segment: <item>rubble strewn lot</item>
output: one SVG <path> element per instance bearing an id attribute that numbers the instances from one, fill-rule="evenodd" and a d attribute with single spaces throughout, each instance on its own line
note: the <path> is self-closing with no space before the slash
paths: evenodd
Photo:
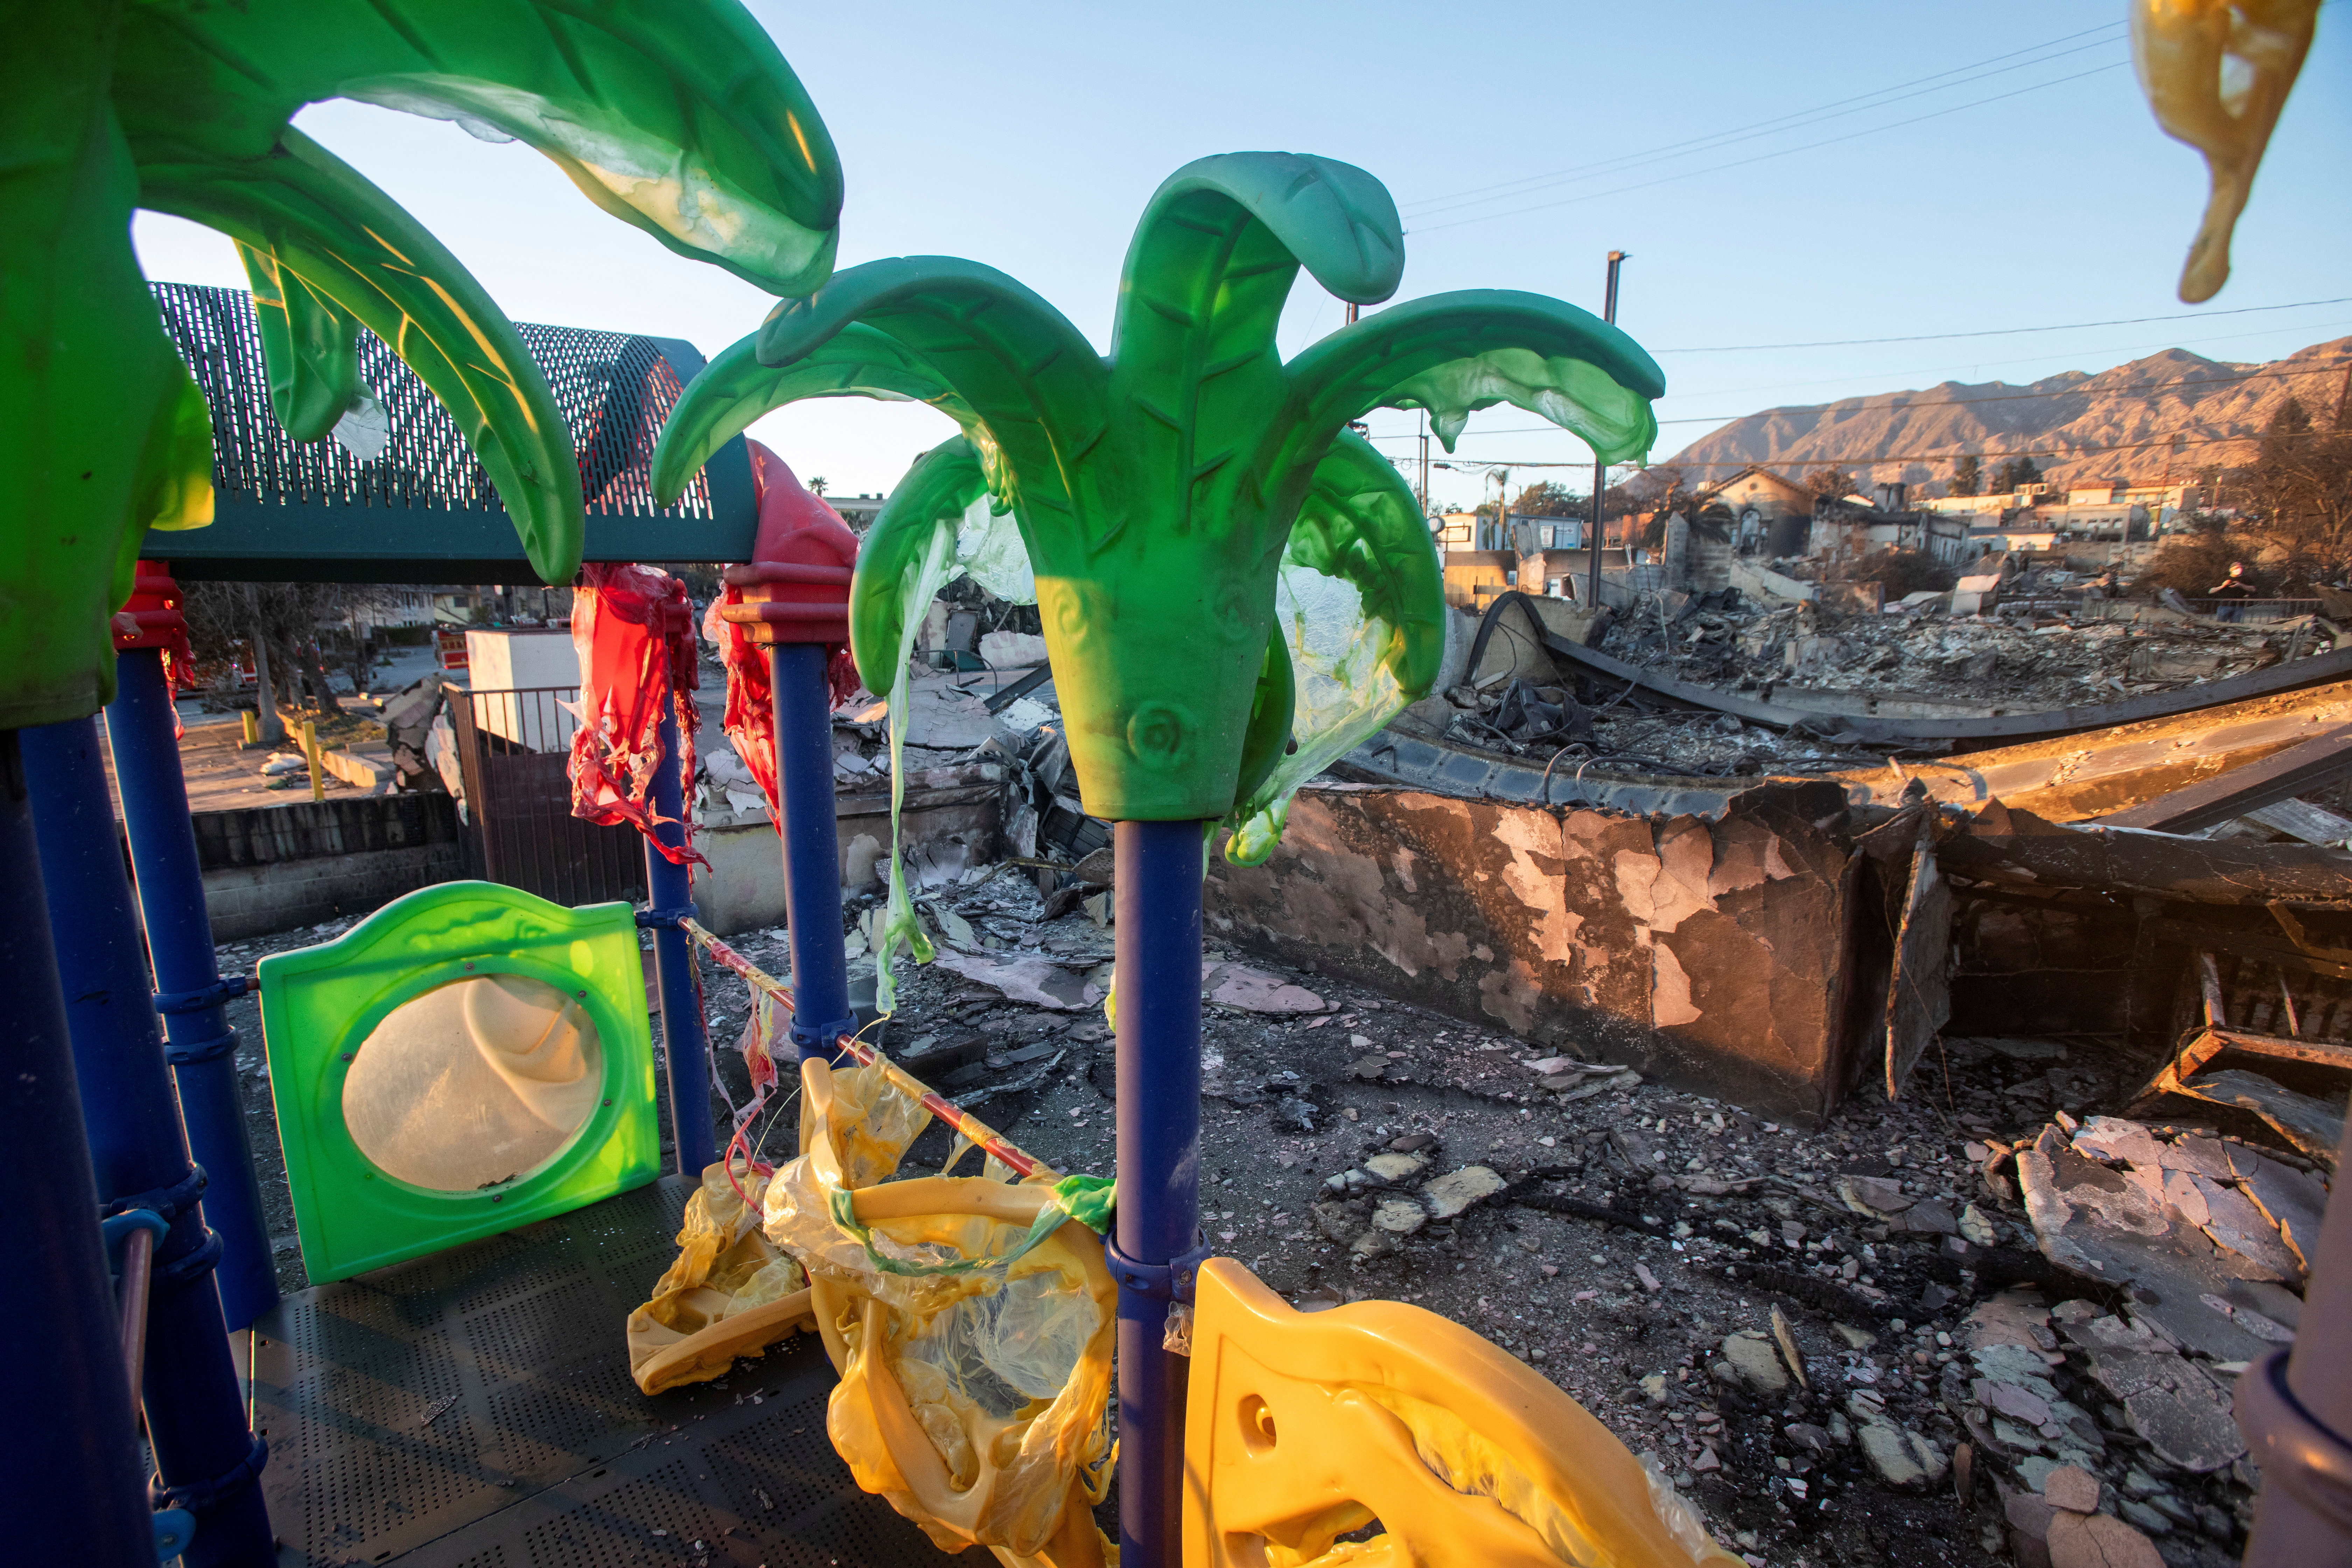
<path id="1" fill-rule="evenodd" d="M 1542 1371 L 1674 1479 L 1724 1542 L 1757 1563 L 1889 1565 L 2101 1561 L 2061 1553 L 2100 1542 L 2113 1563 L 2221 1565 L 2242 1546 L 2255 1479 L 2228 1412 L 2231 1382 L 2248 1360 L 2294 1333 L 2303 1263 L 2326 1175 L 2278 1142 L 2197 1123 L 2129 1123 L 2112 1117 L 2157 1063 L 2108 1040 L 1948 1039 L 1899 1105 L 1866 1090 L 1810 1133 L 1569 1056 L 1537 1057 L 1519 1040 L 1212 944 L 1203 1027 L 1202 1224 L 1212 1238 L 1303 1310 L 1374 1297 L 1409 1301 L 1468 1325 Z M 1038 1156 L 1065 1170 L 1112 1172 L 1114 1047 L 1094 995 L 1113 934 L 1081 907 L 1053 919 L 1024 873 L 1002 865 L 931 892 L 925 912 L 950 963 L 901 965 L 900 1011 L 885 1027 L 885 1048 Z M 301 1287 L 254 1018 L 240 1054 L 285 1286 Z M 706 965 L 709 1017 L 729 1098 L 748 1104 L 750 1082 L 730 1049 L 750 1003 L 742 982 Z M 333 934 L 338 926 L 222 948 L 224 972 Z M 731 939 L 756 963 L 788 971 L 780 927 Z M 752 1128 L 753 1140 L 789 1145 L 798 1107 L 784 1101 Z M 950 1144 L 936 1126 L 911 1152 L 908 1171 L 937 1170 Z M 877 902 L 870 894 L 847 910 L 848 945 L 862 949 Z"/>
<path id="2" fill-rule="evenodd" d="M 2265 1215 L 2261 1185 L 2290 1182 L 2305 1203 L 2321 1181 L 2293 1152 L 2200 1125 L 2098 1121 L 2145 1081 L 2154 1061 L 2103 1040 L 1949 1040 L 1922 1068 L 1916 1097 L 1898 1105 L 1866 1091 L 1811 1133 L 1568 1056 L 1536 1057 L 1521 1041 L 1212 944 L 1203 1031 L 1202 1224 L 1211 1239 L 1306 1310 L 1371 1297 L 1407 1300 L 1471 1326 L 1542 1371 L 1674 1479 L 1724 1542 L 1759 1563 L 1930 1564 L 2006 1562 L 2101 1542 L 2114 1562 L 2232 1563 L 2251 1514 L 2253 1479 L 2227 1412 L 2231 1381 L 2247 1359 L 2294 1333 L 2301 1255 Z M 1114 1045 L 1086 990 L 1110 954 L 1110 932 L 1079 910 L 1049 921 L 1024 875 L 1004 868 L 935 894 L 928 909 L 952 963 L 901 964 L 901 1005 L 885 1047 L 1040 1157 L 1062 1169 L 1111 1172 Z M 2200 1183 L 2201 1221 L 2153 1222 L 2217 1301 L 2179 1310 L 2170 1278 L 2092 1277 L 2058 1237 L 2071 1210 L 2036 1187 L 2044 1166 L 2065 1193 L 2127 1186 L 2142 1228 L 2176 1173 Z M 710 990 L 715 1035 L 741 1019 L 744 988 L 723 975 Z M 950 1145 L 936 1128 L 916 1145 L 906 1169 L 937 1170 Z M 782 932 L 748 933 L 738 945 L 782 972 Z M 2094 1211 L 2066 1234 L 2112 1247 L 2115 1225 Z"/>
<path id="3" fill-rule="evenodd" d="M 1908 612 L 1862 613 L 1742 596 L 1737 588 L 1696 595 L 1655 592 L 1608 622 L 1596 648 L 1612 657 L 1687 682 L 1767 700 L 1803 691 L 1926 718 L 2022 713 L 2112 702 L 2242 675 L 2335 647 L 2336 629 L 2312 616 L 2260 626 L 2222 625 L 2161 607 L 2030 598 L 1987 616 L 1946 616 L 1931 606 Z M 1831 742 L 1823 733 L 1781 732 L 1709 712 L 1650 711 L 1596 689 L 1519 682 L 1491 677 L 1484 686 L 1459 685 L 1444 695 L 1454 713 L 1441 725 L 1450 739 L 1518 755 L 1602 760 L 1618 768 L 1710 776 L 1765 773 L 1806 774 L 1883 760 L 1882 752 Z"/>

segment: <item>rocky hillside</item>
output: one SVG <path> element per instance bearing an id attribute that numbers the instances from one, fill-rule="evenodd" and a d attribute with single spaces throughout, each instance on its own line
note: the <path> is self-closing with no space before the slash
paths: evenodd
<path id="1" fill-rule="evenodd" d="M 2163 479 L 2171 437 L 2185 437 L 2170 467 L 2174 480 L 2190 479 L 2210 464 L 2238 465 L 2252 459 L 2260 432 L 2287 396 L 2295 395 L 2322 421 L 2333 418 L 2352 360 L 2352 337 L 2317 344 L 2270 363 L 2220 363 L 2184 350 L 2168 350 L 2095 374 L 2070 372 L 2023 385 L 1946 382 L 1934 387 L 1760 412 L 1719 427 L 1668 459 L 1698 482 L 1727 477 L 1747 463 L 1766 463 L 1796 476 L 1819 464 L 1839 462 L 1867 482 L 1905 481 L 1916 485 L 1949 479 L 1957 456 L 1979 453 L 1987 482 L 2009 454 L 2030 453 L 2053 484 L 2085 484 L 2115 479 L 2151 484 Z"/>

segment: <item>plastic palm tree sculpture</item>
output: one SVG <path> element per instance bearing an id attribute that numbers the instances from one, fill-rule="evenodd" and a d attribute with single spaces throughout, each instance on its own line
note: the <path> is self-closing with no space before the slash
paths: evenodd
<path id="1" fill-rule="evenodd" d="M 1283 363 L 1274 342 L 1280 312 L 1301 268 L 1339 298 L 1366 305 L 1389 298 L 1402 274 L 1402 226 L 1387 190 L 1364 170 L 1318 156 L 1249 152 L 1202 159 L 1171 175 L 1149 204 L 1126 258 L 1112 354 L 1106 360 L 1047 302 L 1001 272 L 964 259 L 909 257 L 849 268 L 809 298 L 783 301 L 758 331 L 720 354 L 672 413 L 654 463 L 656 496 L 675 497 L 716 447 L 770 409 L 809 396 L 860 395 L 925 400 L 957 421 L 964 437 L 922 459 L 865 542 L 852 596 L 860 674 L 877 694 L 892 691 L 904 654 L 902 588 L 922 568 L 941 524 L 982 491 L 1016 520 L 1025 545 L 1086 809 L 1111 820 L 1211 821 L 1256 803 L 1255 855 L 1269 842 L 1294 715 L 1289 647 L 1276 625 L 1277 574 L 1286 557 L 1349 583 L 1390 637 L 1371 664 L 1394 683 L 1387 713 L 1427 691 L 1442 648 L 1442 591 L 1421 509 L 1388 463 L 1346 427 L 1374 407 L 1426 408 L 1449 450 L 1472 411 L 1508 401 L 1578 433 L 1609 463 L 1642 458 L 1654 439 L 1663 374 L 1630 337 L 1578 308 L 1531 293 L 1473 290 L 1426 298 L 1365 318 Z"/>
<path id="2" fill-rule="evenodd" d="M 177 214 L 235 237 L 251 278 L 277 415 L 297 439 L 320 439 L 362 400 L 355 334 L 364 325 L 403 357 L 453 415 L 515 521 L 532 566 L 551 583 L 572 576 L 582 550 L 582 487 L 565 425 L 516 330 L 455 258 L 388 196 L 289 124 L 304 104 L 338 96 L 457 121 L 486 140 L 525 142 L 554 160 L 594 203 L 684 255 L 717 263 L 776 294 L 803 294 L 830 274 L 841 195 L 839 166 L 821 120 L 772 43 L 734 0 L 597 5 L 585 0 L 253 0 L 215 7 L 141 0 L 35 0 L 0 58 L 0 138 L 12 158 L 0 181 L 0 476 L 8 559 L 0 591 L 0 730 L 88 714 L 112 690 L 108 615 L 122 603 L 146 529 L 203 526 L 211 517 L 212 439 L 205 404 L 163 331 L 128 239 L 134 205 Z"/>

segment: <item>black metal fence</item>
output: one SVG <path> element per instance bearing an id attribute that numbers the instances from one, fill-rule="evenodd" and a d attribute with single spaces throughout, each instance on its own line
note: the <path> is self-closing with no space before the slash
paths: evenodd
<path id="1" fill-rule="evenodd" d="M 568 906 L 617 900 L 642 900 L 646 894 L 642 841 L 633 828 L 595 825 L 572 816 L 568 765 L 572 735 L 577 728 L 577 688 L 450 691 L 450 702 L 469 816 L 483 877 Z"/>

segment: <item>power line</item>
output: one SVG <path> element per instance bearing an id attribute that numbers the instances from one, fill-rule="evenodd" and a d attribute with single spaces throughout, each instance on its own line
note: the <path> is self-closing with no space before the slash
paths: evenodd
<path id="1" fill-rule="evenodd" d="M 1410 216 L 1424 216 L 1485 202 L 1507 199 L 1549 185 L 1623 172 L 1631 168 L 1791 131 L 1806 125 L 1886 106 L 1895 95 L 1918 87 L 1929 91 L 1945 90 L 2100 47 L 2106 39 L 1991 70 L 1983 69 L 2096 33 L 2113 33 L 2124 25 L 2116 22 L 1911 81 L 1752 123 L 1593 163 L 1421 199 L 1408 205 Z"/>
<path id="2" fill-rule="evenodd" d="M 1813 142 L 1589 194 L 1426 226 L 1406 228 L 1406 234 L 1426 234 L 1603 198 L 1817 149 L 1926 121 L 2124 68 L 2127 62 L 2121 61 L 1909 119 L 1889 122 Z"/>
<path id="3" fill-rule="evenodd" d="M 1835 346 L 1855 346 L 1967 339 L 2087 329 L 2124 324 L 2137 324 L 2307 308 L 2352 302 L 2352 296 L 2266 306 L 2053 325 L 1862 339 L 1741 345 L 1725 345 L 1648 350 L 1654 355 L 1660 354 L 1780 351 Z"/>

